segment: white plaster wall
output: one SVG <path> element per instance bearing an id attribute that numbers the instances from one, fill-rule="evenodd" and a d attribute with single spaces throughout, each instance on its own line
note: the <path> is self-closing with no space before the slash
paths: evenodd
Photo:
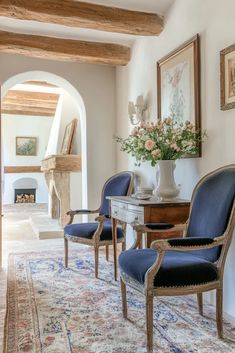
<path id="1" fill-rule="evenodd" d="M 84 101 L 87 119 L 87 151 L 88 199 L 88 206 L 91 208 L 98 206 L 101 189 L 105 180 L 115 172 L 115 146 L 113 138 L 115 131 L 115 117 L 116 113 L 115 108 L 115 68 L 110 66 L 60 62 L 30 58 L 22 56 L 7 54 L 0 54 L 0 82 L 3 83 L 11 77 L 20 73 L 31 71 L 42 71 L 51 73 L 59 76 L 66 80 L 77 89 Z"/>
<path id="2" fill-rule="evenodd" d="M 23 116 L 3 114 L 2 117 L 2 132 L 3 154 L 3 161 L 5 166 L 37 166 L 41 165 L 41 161 L 44 157 L 47 145 L 53 118 L 49 117 L 27 116 Z M 39 203 L 47 203 L 48 198 L 47 187 L 42 173 L 28 173 L 24 174 L 20 173 L 15 174 L 5 174 L 3 180 L 4 180 L 3 189 L 3 204 L 7 204 L 14 203 L 14 197 L 13 182 L 18 179 L 24 177 L 31 177 L 36 179 L 38 183 L 38 188 L 36 194 L 36 201 Z M 16 156 L 16 136 L 28 136 L 37 137 L 37 156 Z"/>
<path id="3" fill-rule="evenodd" d="M 51 131 L 49 138 L 48 147 L 46 152 L 46 156 L 54 154 L 60 154 L 66 127 L 73 119 L 77 119 L 77 125 L 73 141 L 72 154 L 77 154 L 81 156 L 81 123 L 78 110 L 76 103 L 71 95 L 66 92 L 65 90 L 61 89 L 60 97 L 58 103 Z M 70 209 L 82 209 L 82 171 L 76 172 L 70 174 Z"/>
<path id="4" fill-rule="evenodd" d="M 60 127 L 59 136 L 59 141 L 57 149 L 57 153 L 60 153 L 62 145 L 64 135 L 67 124 L 69 124 L 73 119 L 77 119 L 77 125 L 73 141 L 72 152 L 72 154 L 81 154 L 81 126 L 79 114 L 77 107 L 73 98 L 65 91 L 63 89 L 61 94 L 62 98 L 61 121 Z"/>
<path id="5" fill-rule="evenodd" d="M 58 155 L 60 152 L 67 123 L 68 125 L 73 119 L 77 119 L 77 125 L 73 141 L 72 154 L 77 154 L 81 155 L 81 125 L 80 118 L 78 114 L 78 110 L 74 100 L 66 91 L 62 90 L 61 96 L 62 98 L 61 121 L 59 133 L 59 137 L 57 151 Z M 70 205 L 71 209 L 82 209 L 82 176 L 81 172 L 75 172 L 70 174 L 70 195 L 71 203 Z"/>
<path id="6" fill-rule="evenodd" d="M 40 165 L 41 161 L 44 157 L 46 150 L 49 136 L 53 120 L 53 117 L 25 116 L 2 114 L 2 140 L 4 148 L 4 164 L 7 166 L 28 166 L 26 165 L 35 166 Z M 37 137 L 37 156 L 16 156 L 16 136 L 22 136 Z"/>
<path id="7" fill-rule="evenodd" d="M 234 16 L 235 8 L 235 0 L 176 0 L 167 16 L 164 30 L 158 38 L 143 38 L 137 39 L 132 51 L 132 61 L 127 67 L 117 69 L 117 133 L 122 136 L 126 136 L 130 130 L 127 119 L 127 106 L 129 100 L 135 100 L 138 95 L 142 94 L 149 99 L 151 119 L 155 121 L 157 113 L 156 62 L 161 58 L 197 33 L 201 35 L 201 59 L 202 81 L 201 86 L 202 108 L 202 128 L 207 129 L 208 137 L 203 146 L 201 159 L 186 159 L 177 161 L 176 176 L 177 182 L 181 184 L 181 197 L 190 198 L 192 190 L 199 178 L 208 172 L 223 165 L 235 162 L 235 110 L 221 112 L 220 107 L 220 60 L 219 51 L 235 42 L 234 32 L 235 26 Z M 224 308 L 226 312 L 235 318 L 235 238 L 229 252 L 225 273 Z M 150 167 L 147 163 L 140 168 L 135 168 L 133 162 L 130 157 L 119 151 L 117 146 L 117 171 L 128 168 L 135 169 L 142 176 L 144 185 L 150 185 L 155 182 L 155 169 Z"/>
<path id="8" fill-rule="evenodd" d="M 49 136 L 47 148 L 45 153 L 45 157 L 57 154 L 59 137 L 59 134 L 61 122 L 61 113 L 62 109 L 63 99 L 62 95 L 60 94 L 57 105 L 53 121 L 51 128 L 50 134 Z"/>

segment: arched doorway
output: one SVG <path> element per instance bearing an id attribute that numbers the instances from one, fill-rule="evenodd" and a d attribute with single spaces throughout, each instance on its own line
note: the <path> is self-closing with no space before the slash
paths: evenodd
<path id="1" fill-rule="evenodd" d="M 3 84 L 1 88 L 1 100 L 9 89 L 15 85 L 23 82 L 32 80 L 35 81 L 47 81 L 58 86 L 62 88 L 69 93 L 74 100 L 78 110 L 79 114 L 81 129 L 81 141 L 82 149 L 81 153 L 82 167 L 82 183 L 83 187 L 82 194 L 82 204 L 83 208 L 87 208 L 87 146 L 87 139 L 86 116 L 86 112 L 84 102 L 80 94 L 75 87 L 62 77 L 52 74 L 48 72 L 40 71 L 31 71 L 27 72 L 21 73 L 12 77 L 5 82 Z"/>
<path id="2" fill-rule="evenodd" d="M 44 81 L 55 85 L 61 88 L 69 94 L 73 100 L 76 106 L 80 122 L 81 134 L 81 149 L 82 171 L 82 207 L 87 209 L 87 142 L 86 119 L 86 113 L 85 106 L 83 100 L 81 96 L 75 87 L 62 77 L 43 71 L 27 71 L 11 77 L 4 82 L 1 88 L 1 99 L 5 96 L 9 89 L 10 89 L 16 85 L 29 81 Z M 0 246 L 1 249 L 1 243 Z"/>

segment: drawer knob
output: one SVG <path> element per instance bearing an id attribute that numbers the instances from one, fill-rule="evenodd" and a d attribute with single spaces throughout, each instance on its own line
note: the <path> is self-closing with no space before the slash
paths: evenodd
<path id="1" fill-rule="evenodd" d="M 138 221 L 138 216 L 137 216 L 133 219 L 136 221 Z"/>

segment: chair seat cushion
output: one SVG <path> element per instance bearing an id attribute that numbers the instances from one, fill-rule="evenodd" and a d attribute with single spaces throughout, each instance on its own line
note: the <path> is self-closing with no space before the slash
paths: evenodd
<path id="1" fill-rule="evenodd" d="M 71 237 L 72 242 L 77 240 L 74 237 L 79 239 L 80 238 L 92 239 L 93 236 L 98 226 L 98 222 L 93 222 L 89 223 L 85 223 L 73 224 L 69 225 L 64 228 L 64 232 L 68 240 Z M 101 241 L 110 240 L 112 240 L 112 228 L 111 221 L 108 221 L 104 223 L 104 227 L 100 238 Z M 124 237 L 124 233 L 121 227 L 119 225 L 117 228 L 117 237 L 118 239 Z"/>
<path id="2" fill-rule="evenodd" d="M 202 284 L 216 280 L 218 275 L 216 267 L 213 263 L 189 253 L 185 252 L 169 251 L 165 255 L 164 259 L 158 272 L 156 275 L 154 283 L 155 287 L 162 287 L 181 286 Z M 142 284 L 144 284 L 145 278 L 145 274 L 155 261 L 158 253 L 152 249 L 142 249 L 140 250 L 128 250 L 121 253 L 119 257 L 119 266 L 122 272 L 123 272 Z"/>

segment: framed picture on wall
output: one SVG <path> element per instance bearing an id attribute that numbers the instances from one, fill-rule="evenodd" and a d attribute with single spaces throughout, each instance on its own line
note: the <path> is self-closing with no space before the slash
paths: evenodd
<path id="1" fill-rule="evenodd" d="M 200 129 L 200 49 L 200 39 L 198 34 L 167 55 L 157 62 L 157 92 L 158 114 L 158 119 L 163 119 L 167 117 L 171 117 L 181 124 L 187 120 L 191 122 L 195 125 L 196 129 Z M 193 157 L 201 156 L 201 146 L 199 146 L 199 153 Z"/>
<path id="2" fill-rule="evenodd" d="M 220 74 L 221 94 L 221 110 L 227 110 L 235 108 L 235 44 L 232 45 L 224 49 L 220 52 Z"/>
<path id="3" fill-rule="evenodd" d="M 16 155 L 19 156 L 36 156 L 37 154 L 37 137 L 16 137 Z"/>
<path id="4" fill-rule="evenodd" d="M 72 145 L 75 132 L 77 124 L 77 119 L 74 119 L 66 126 L 65 131 L 61 148 L 61 154 L 70 154 L 72 150 Z"/>

